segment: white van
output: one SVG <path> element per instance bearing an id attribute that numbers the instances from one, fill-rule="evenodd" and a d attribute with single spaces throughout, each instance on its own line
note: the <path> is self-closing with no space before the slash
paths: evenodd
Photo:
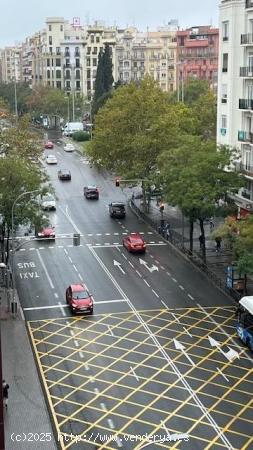
<path id="1" fill-rule="evenodd" d="M 83 123 L 81 122 L 68 122 L 63 128 L 63 136 L 72 136 L 74 132 L 79 131 L 83 131 Z"/>

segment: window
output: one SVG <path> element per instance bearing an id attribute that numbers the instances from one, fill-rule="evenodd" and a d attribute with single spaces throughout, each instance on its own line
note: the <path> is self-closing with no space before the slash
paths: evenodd
<path id="1" fill-rule="evenodd" d="M 221 89 L 221 102 L 223 103 L 227 103 L 227 84 L 222 84 Z"/>
<path id="2" fill-rule="evenodd" d="M 65 78 L 68 79 L 70 79 L 70 70 L 66 70 L 65 74 Z"/>
<path id="3" fill-rule="evenodd" d="M 95 42 L 95 38 L 94 35 L 91 35 L 91 43 L 94 43 Z"/>
<path id="4" fill-rule="evenodd" d="M 66 58 L 65 62 L 65 66 L 68 67 L 70 67 L 70 59 L 68 58 Z"/>
<path id="5" fill-rule="evenodd" d="M 49 45 L 52 45 L 52 36 L 49 36 Z"/>
<path id="6" fill-rule="evenodd" d="M 97 73 L 97 70 L 95 69 L 93 69 L 92 73 L 92 77 L 95 78 Z"/>
<path id="7" fill-rule="evenodd" d="M 99 43 L 100 41 L 100 36 L 96 36 L 96 43 Z"/>
<path id="8" fill-rule="evenodd" d="M 80 59 L 76 59 L 75 62 L 76 67 L 79 68 L 80 66 Z"/>
<path id="9" fill-rule="evenodd" d="M 224 21 L 223 23 L 222 21 L 222 37 L 223 41 L 228 41 L 229 37 L 229 23 L 228 21 Z"/>
<path id="10" fill-rule="evenodd" d="M 68 56 L 70 56 L 69 47 L 65 47 L 65 57 Z"/>
<path id="11" fill-rule="evenodd" d="M 227 127 L 227 116 L 225 115 L 221 115 L 221 128 L 226 129 Z"/>
<path id="12" fill-rule="evenodd" d="M 56 58 L 56 67 L 61 67 L 61 59 L 60 58 Z"/>
<path id="13" fill-rule="evenodd" d="M 60 30 L 62 33 L 63 29 L 63 25 L 60 25 Z"/>
<path id="14" fill-rule="evenodd" d="M 133 65 L 136 69 L 137 67 L 137 62 L 134 62 Z"/>
<path id="15" fill-rule="evenodd" d="M 93 50 L 92 54 L 93 52 L 93 54 L 97 54 L 97 49 L 98 51 L 97 47 L 94 47 Z"/>
<path id="16" fill-rule="evenodd" d="M 76 81 L 76 89 L 80 90 L 80 81 Z"/>
<path id="17" fill-rule="evenodd" d="M 69 89 L 70 89 L 70 81 L 66 81 L 66 88 Z"/>
<path id="18" fill-rule="evenodd" d="M 50 67 L 50 59 L 48 57 L 47 62 L 47 66 Z"/>
<path id="19" fill-rule="evenodd" d="M 90 66 L 90 58 L 87 58 L 86 62 L 87 60 L 87 66 Z"/>
<path id="20" fill-rule="evenodd" d="M 61 70 L 56 70 L 56 78 L 59 78 L 57 79 L 61 78 Z"/>
<path id="21" fill-rule="evenodd" d="M 95 58 L 92 59 L 92 64 L 93 66 L 97 66 L 97 59 Z"/>
<path id="22" fill-rule="evenodd" d="M 49 47 L 49 52 L 52 56 L 53 50 L 52 52 L 52 47 Z"/>
<path id="23" fill-rule="evenodd" d="M 47 78 L 50 79 L 50 70 L 47 70 Z"/>
<path id="24" fill-rule="evenodd" d="M 223 53 L 223 57 L 222 72 L 227 72 L 228 70 L 228 53 Z"/>
<path id="25" fill-rule="evenodd" d="M 80 56 L 80 51 L 79 47 L 75 47 L 75 56 Z"/>
<path id="26" fill-rule="evenodd" d="M 56 54 L 59 55 L 60 55 L 61 51 L 60 53 L 60 47 L 56 47 Z"/>
<path id="27" fill-rule="evenodd" d="M 91 47 L 87 47 L 87 55 L 90 55 L 91 51 Z"/>
<path id="28" fill-rule="evenodd" d="M 87 71 L 87 79 L 90 79 L 91 77 L 91 71 L 89 68 Z"/>
<path id="29" fill-rule="evenodd" d="M 56 88 L 61 89 L 61 81 L 56 81 Z"/>
<path id="30" fill-rule="evenodd" d="M 52 29 L 52 27 L 49 23 L 49 31 L 53 30 Z"/>
<path id="31" fill-rule="evenodd" d="M 76 79 L 80 80 L 80 71 L 78 68 L 76 71 Z"/>
<path id="32" fill-rule="evenodd" d="M 125 61 L 124 63 L 124 67 L 129 67 L 129 61 Z"/>

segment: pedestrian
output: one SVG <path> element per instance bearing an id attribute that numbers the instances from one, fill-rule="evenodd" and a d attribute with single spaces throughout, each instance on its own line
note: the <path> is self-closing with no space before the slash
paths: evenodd
<path id="1" fill-rule="evenodd" d="M 7 384 L 5 380 L 3 380 L 2 388 L 3 390 L 3 400 L 5 408 L 7 409 L 8 403 L 8 393 L 9 387 L 8 382 Z"/>
<path id="2" fill-rule="evenodd" d="M 214 228 L 214 224 L 212 216 L 209 221 L 210 229 L 210 231 L 211 233 Z"/>
<path id="3" fill-rule="evenodd" d="M 167 224 L 166 224 L 164 229 L 165 233 L 165 237 L 168 241 L 171 235 L 170 224 L 168 221 Z"/>
<path id="4" fill-rule="evenodd" d="M 202 250 L 204 243 L 204 238 L 202 234 L 200 234 L 199 239 L 200 250 Z"/>
<path id="5" fill-rule="evenodd" d="M 221 248 L 221 244 L 222 238 L 219 236 L 218 235 L 215 239 L 216 245 L 216 253 L 220 252 Z"/>

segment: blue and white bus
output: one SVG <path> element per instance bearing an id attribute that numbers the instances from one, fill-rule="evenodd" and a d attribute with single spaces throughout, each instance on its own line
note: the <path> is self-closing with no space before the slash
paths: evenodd
<path id="1" fill-rule="evenodd" d="M 237 327 L 236 325 L 238 335 L 243 342 L 253 351 L 253 296 L 246 296 L 240 299 L 239 304 L 237 315 Z"/>

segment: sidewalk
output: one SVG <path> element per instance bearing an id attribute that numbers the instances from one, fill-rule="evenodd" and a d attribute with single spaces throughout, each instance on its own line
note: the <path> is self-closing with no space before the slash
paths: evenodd
<path id="1" fill-rule="evenodd" d="M 189 250 L 189 220 L 185 217 L 183 218 L 180 210 L 176 207 L 165 204 L 163 214 L 160 211 L 156 201 L 156 200 L 151 199 L 149 211 L 146 215 L 153 223 L 155 229 L 158 230 L 162 219 L 170 224 L 172 240 L 175 245 L 180 248 L 184 247 L 185 251 Z M 211 237 L 212 230 L 210 230 L 210 223 L 204 224 L 206 243 L 206 247 L 207 271 L 211 278 L 218 279 L 220 280 L 220 287 L 226 289 L 226 274 L 227 266 L 231 265 L 233 261 L 233 253 L 222 245 L 221 252 L 217 254 L 215 243 Z M 193 252 L 196 258 L 201 261 L 201 255 L 199 242 L 200 230 L 198 223 L 194 223 L 193 244 Z M 253 295 L 253 280 L 248 276 L 247 287 L 247 295 Z M 213 218 L 214 230 L 221 224 L 223 223 L 224 219 L 218 217 Z M 141 211 L 143 211 L 142 199 L 134 199 L 135 206 Z"/>
<path id="2" fill-rule="evenodd" d="M 22 450 L 34 449 L 39 450 L 57 450 L 50 420 L 45 402 L 32 351 L 25 326 L 25 322 L 22 318 L 19 310 L 16 318 L 13 318 L 11 313 L 7 312 L 7 307 L 6 290 L 0 287 L 1 304 L 0 309 L 0 327 L 2 346 L 2 365 L 3 377 L 9 385 L 9 396 L 8 409 L 4 411 L 5 441 L 5 450 L 13 450 L 17 449 Z"/>

